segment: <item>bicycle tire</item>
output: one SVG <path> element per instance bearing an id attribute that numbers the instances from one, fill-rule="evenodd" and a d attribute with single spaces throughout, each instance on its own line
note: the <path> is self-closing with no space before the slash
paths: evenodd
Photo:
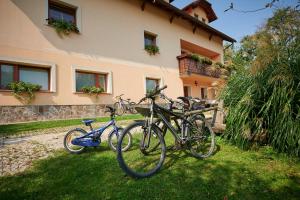
<path id="1" fill-rule="evenodd" d="M 73 134 L 75 132 L 81 133 L 81 136 L 88 134 L 87 133 L 84 129 L 76 128 L 77 129 L 73 129 L 68 132 L 64 137 L 63 144 L 64 144 L 64 148 L 69 152 L 73 154 L 78 154 L 82 152 L 87 147 L 81 146 L 79 147 L 82 147 L 78 150 L 71 149 L 69 145 L 67 143 L 71 134 Z M 74 145 L 72 146 L 76 146 L 78 145 Z"/>
<path id="2" fill-rule="evenodd" d="M 111 150 L 116 151 L 117 149 L 117 142 L 116 145 L 113 144 L 113 137 L 115 133 L 116 135 L 116 131 L 113 131 L 109 134 L 108 139 L 108 144 L 111 149 Z M 122 147 L 122 151 L 125 151 L 129 149 L 131 145 L 132 141 L 132 135 L 130 134 L 128 134 L 129 138 L 128 136 L 128 143 L 123 149 Z M 118 142 L 118 139 L 124 129 L 120 127 L 120 128 L 117 129 L 121 132 L 119 132 L 119 136 L 117 136 L 117 140 Z"/>
<path id="3" fill-rule="evenodd" d="M 208 157 L 212 155 L 215 149 L 215 134 L 210 124 L 204 119 L 206 118 L 201 115 L 194 115 L 190 120 L 191 123 L 193 127 L 188 127 L 190 136 L 191 137 L 199 138 L 197 139 L 190 140 L 189 144 L 189 148 L 192 155 L 197 158 L 203 159 Z M 199 144 L 201 141 L 201 145 L 199 148 L 197 147 L 198 152 L 193 146 L 193 143 L 194 145 L 196 141 Z M 195 122 L 197 119 L 198 121 L 199 126 L 197 125 L 196 127 Z M 194 130 L 197 129 L 197 131 Z"/>
<path id="4" fill-rule="evenodd" d="M 139 122 L 134 122 L 125 128 L 120 137 L 118 142 L 117 149 L 117 158 L 120 168 L 128 175 L 133 178 L 144 178 L 149 177 L 153 175 L 158 171 L 159 171 L 163 164 L 165 159 L 166 153 L 166 148 L 164 138 L 163 138 L 159 129 L 156 125 L 152 125 L 151 130 L 153 130 L 157 136 L 161 144 L 161 151 L 159 156 L 159 161 L 156 166 L 152 169 L 146 172 L 141 173 L 136 171 L 129 167 L 125 160 L 124 159 L 124 155 L 122 155 L 126 153 L 121 150 L 123 139 L 126 134 L 130 133 L 130 130 L 135 129 L 133 128 L 139 127 L 144 128 L 145 122 L 146 121 L 137 121 Z M 135 151 L 140 151 L 141 146 L 137 149 L 130 149 L 126 152 Z M 136 135 L 131 133 L 133 137 Z M 137 143 L 137 145 L 141 145 L 141 143 Z M 142 155 L 144 154 L 139 154 Z M 138 163 L 140 162 L 135 162 Z"/>

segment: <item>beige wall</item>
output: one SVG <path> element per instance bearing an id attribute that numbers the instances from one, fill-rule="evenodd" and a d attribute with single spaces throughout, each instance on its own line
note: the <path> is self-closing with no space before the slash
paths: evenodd
<path id="1" fill-rule="evenodd" d="M 204 18 L 206 23 L 208 24 L 209 23 L 208 20 L 207 15 L 203 8 L 199 7 L 195 7 L 197 8 L 193 9 L 191 13 L 188 13 L 193 16 L 195 15 L 193 14 L 197 14 L 199 16 L 198 18 L 201 22 L 203 17 Z"/>
<path id="2" fill-rule="evenodd" d="M 170 15 L 147 4 L 144 12 L 141 8 L 141 1 L 133 0 L 64 0 L 78 7 L 78 17 L 80 33 L 60 38 L 52 27 L 48 26 L 45 21 L 47 0 L 0 0 L 0 27 L 6 27 L 0 31 L 0 57 L 15 60 L 25 60 L 29 63 L 34 62 L 51 63 L 56 65 L 56 92 L 48 93 L 38 93 L 35 100 L 31 103 L 44 105 L 51 104 L 58 104 L 63 105 L 78 104 L 111 103 L 114 96 L 122 93 L 136 101 L 143 97 L 145 90 L 145 77 L 161 77 L 168 88 L 165 93 L 173 98 L 183 95 L 183 84 L 179 76 L 177 56 L 180 55 L 180 39 L 186 40 L 217 52 L 223 56 L 222 39 L 218 37 L 214 37 L 209 41 L 209 33 L 199 30 L 193 34 L 191 25 L 187 22 L 175 18 L 171 25 L 169 21 Z M 75 66 L 86 67 L 112 73 L 112 94 L 101 94 L 97 99 L 84 94 L 73 93 L 72 69 Z M 151 57 L 144 51 L 144 29 L 158 35 L 157 42 L 160 49 L 160 54 Z M 11 93 L 1 91 L 0 96 L 0 105 L 17 105 L 22 104 L 13 97 Z"/>

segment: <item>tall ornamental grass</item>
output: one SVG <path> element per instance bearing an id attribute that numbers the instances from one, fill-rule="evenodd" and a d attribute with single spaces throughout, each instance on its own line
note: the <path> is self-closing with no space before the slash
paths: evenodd
<path id="1" fill-rule="evenodd" d="M 223 98 L 229 112 L 226 121 L 226 129 L 224 137 L 243 148 L 251 148 L 263 145 L 269 145 L 279 152 L 285 152 L 291 155 L 300 156 L 300 54 L 285 59 L 275 59 L 272 63 L 253 74 L 246 70 L 237 73 L 231 77 L 223 91 L 221 98 Z"/>

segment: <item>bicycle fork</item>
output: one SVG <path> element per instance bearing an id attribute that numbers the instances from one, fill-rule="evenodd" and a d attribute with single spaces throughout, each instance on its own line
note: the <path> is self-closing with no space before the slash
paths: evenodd
<path id="1" fill-rule="evenodd" d="M 142 149 L 146 149 L 149 148 L 150 141 L 151 135 L 151 131 L 153 120 L 153 105 L 151 102 L 150 110 L 151 116 L 150 114 L 150 119 L 147 118 L 146 121 L 143 137 L 142 141 L 141 146 Z M 145 130 L 146 129 L 148 130 Z"/>

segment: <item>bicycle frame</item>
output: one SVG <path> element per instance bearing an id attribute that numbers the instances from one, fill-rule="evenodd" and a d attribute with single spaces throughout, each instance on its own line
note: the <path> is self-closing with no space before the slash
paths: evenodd
<path id="1" fill-rule="evenodd" d="M 130 101 L 122 99 L 123 98 L 119 97 L 117 102 L 119 103 L 120 107 L 121 107 L 125 110 L 128 111 L 126 110 L 130 110 L 130 107 L 128 106 L 130 102 Z"/>
<path id="2" fill-rule="evenodd" d="M 151 111 L 150 122 L 152 125 L 153 121 L 153 114 L 155 113 L 163 122 L 167 127 L 170 131 L 177 141 L 179 141 L 183 142 L 186 137 L 185 130 L 186 132 L 186 127 L 182 127 L 183 126 L 188 124 L 192 124 L 187 120 L 188 115 L 181 114 L 177 114 L 165 108 L 158 105 L 153 101 L 155 100 L 150 100 L 152 101 L 151 104 L 150 113 Z M 172 121 L 168 119 L 164 116 L 163 112 L 165 112 L 169 115 L 173 117 L 175 117 L 175 119 L 181 119 L 182 121 L 181 127 L 181 134 L 180 132 L 181 137 L 179 137 L 178 131 L 176 131 L 172 124 L 169 122 Z M 177 126 L 179 125 L 177 124 L 176 124 Z"/>
<path id="3" fill-rule="evenodd" d="M 116 132 L 117 135 L 118 133 L 119 128 L 116 126 L 115 119 L 111 119 L 108 123 L 101 127 L 97 129 L 92 130 L 85 135 L 77 138 L 80 139 L 88 137 L 93 137 L 96 132 L 96 137 L 99 138 L 101 137 L 105 130 L 111 126 L 113 127 L 113 130 L 109 133 Z"/>

